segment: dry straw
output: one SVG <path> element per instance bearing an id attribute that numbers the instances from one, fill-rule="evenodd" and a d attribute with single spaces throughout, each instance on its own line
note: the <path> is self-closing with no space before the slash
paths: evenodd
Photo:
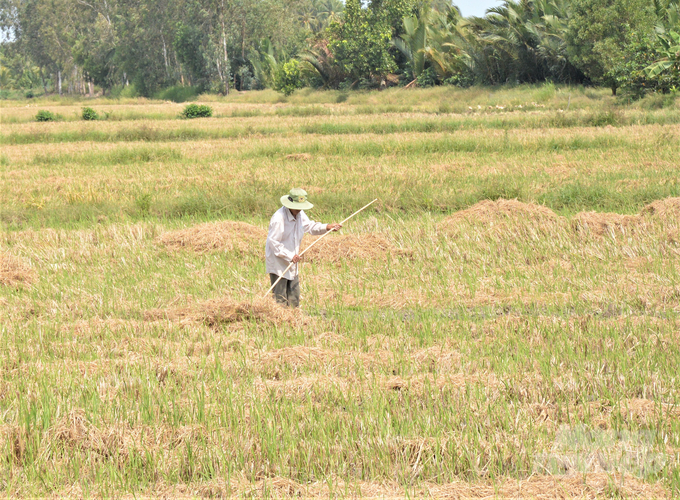
<path id="1" fill-rule="evenodd" d="M 36 275 L 29 265 L 17 257 L 4 253 L 0 252 L 0 285 L 3 285 L 11 287 L 17 287 L 25 285 L 29 285 L 35 281 Z"/>
<path id="2" fill-rule="evenodd" d="M 666 221 L 675 221 L 677 222 L 680 217 L 680 197 L 665 198 L 667 199 L 658 200 L 646 206 L 641 213 L 647 215 L 652 215 Z"/>
<path id="3" fill-rule="evenodd" d="M 257 245 L 263 243 L 266 236 L 266 231 L 253 225 L 241 222 L 223 221 L 224 222 L 206 223 L 184 229 L 164 233 L 159 238 L 159 242 L 169 248 L 175 250 L 185 249 L 201 253 L 216 251 L 229 251 L 236 250 L 242 252 L 246 252 L 253 249 Z"/>
<path id="4" fill-rule="evenodd" d="M 376 233 L 364 233 L 366 234 L 348 235 L 340 235 L 326 241 L 324 245 L 312 247 L 306 254 L 306 260 L 313 262 L 328 262 L 337 263 L 343 260 L 352 260 L 356 259 L 371 260 L 385 260 L 388 255 L 393 256 L 410 256 L 413 252 L 409 249 L 396 248 L 384 235 Z"/>
<path id="5" fill-rule="evenodd" d="M 417 498 L 427 498 L 457 500 L 486 499 L 579 499 L 586 500 L 602 498 L 650 498 L 659 499 L 672 498 L 660 484 L 650 484 L 632 476 L 615 473 L 592 473 L 585 474 L 557 476 L 536 474 L 522 480 L 510 478 L 499 478 L 495 481 L 466 482 L 462 480 L 448 483 L 421 482 L 409 488 L 410 495 Z M 335 477 L 310 483 L 301 483 L 281 476 L 249 478 L 239 473 L 226 481 L 222 477 L 208 482 L 170 486 L 158 494 L 165 498 L 193 498 L 197 497 L 224 498 L 230 497 L 311 498 L 324 498 L 337 497 L 338 493 L 355 498 L 405 499 L 404 485 L 393 481 L 348 481 Z"/>
<path id="6" fill-rule="evenodd" d="M 572 225 L 575 231 L 589 233 L 601 236 L 609 233 L 613 231 L 623 231 L 634 228 L 640 221 L 640 216 L 636 215 L 622 215 L 615 213 L 602 213 L 591 211 L 578 213 L 572 220 Z"/>
<path id="7" fill-rule="evenodd" d="M 301 326 L 310 322 L 311 318 L 305 315 L 298 309 L 285 308 L 277 304 L 270 299 L 256 299 L 251 302 L 236 302 L 228 298 L 218 298 L 179 308 L 161 309 L 155 309 L 147 311 L 144 316 L 146 321 L 165 320 L 173 322 L 178 322 L 183 325 L 202 323 L 212 327 L 216 327 L 232 323 L 252 320 L 265 322 L 276 325 L 289 324 L 293 326 Z"/>
<path id="8" fill-rule="evenodd" d="M 564 220 L 547 207 L 531 203 L 525 203 L 514 200 L 499 199 L 495 201 L 484 200 L 466 209 L 455 213 L 441 222 L 438 227 L 441 232 L 452 234 L 457 234 L 461 229 L 461 224 L 474 225 L 481 225 L 498 231 L 519 233 L 524 228 L 538 233 L 553 232 Z"/>
<path id="9" fill-rule="evenodd" d="M 464 210 L 458 211 L 440 223 L 438 229 L 442 232 L 455 235 L 460 232 L 462 224 L 483 226 L 498 231 L 507 231 L 517 233 L 527 229 L 534 233 L 550 233 L 567 228 L 566 220 L 545 206 L 513 200 L 500 199 L 495 201 L 484 200 Z M 643 208 L 638 215 L 625 215 L 614 213 L 604 213 L 591 211 L 578 213 L 571 220 L 571 228 L 578 233 L 602 236 L 615 231 L 623 232 L 635 230 L 646 222 L 661 222 L 667 225 L 676 223 L 680 217 L 680 198 L 667 198 L 653 203 Z"/>
<path id="10" fill-rule="evenodd" d="M 680 217 L 680 198 L 672 197 L 656 201 L 646 206 L 637 215 L 623 215 L 615 213 L 581 212 L 572 218 L 572 226 L 576 231 L 588 233 L 600 236 L 609 234 L 615 231 L 624 232 L 636 231 L 646 223 L 653 222 L 659 222 L 665 225 L 676 223 Z"/>

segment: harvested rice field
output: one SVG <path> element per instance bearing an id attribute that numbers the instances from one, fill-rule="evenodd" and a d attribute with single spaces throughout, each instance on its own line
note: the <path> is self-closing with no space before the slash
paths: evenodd
<path id="1" fill-rule="evenodd" d="M 392 89 L 379 93 L 299 92 L 287 99 L 266 91 L 211 98 L 215 118 L 177 120 L 181 105 L 148 101 L 40 101 L 0 103 L 0 496 L 66 498 L 372 497 L 377 498 L 679 498 L 680 488 L 680 101 L 659 107 L 650 99 L 627 105 L 598 90 L 563 87 L 518 87 L 510 89 Z M 302 306 L 297 310 L 283 309 L 263 294 L 270 285 L 263 258 L 268 220 L 292 186 L 304 187 L 315 206 L 307 215 L 322 222 L 337 222 L 376 197 L 380 200 L 310 250 L 301 263 Z M 108 113 L 109 120 L 86 122 L 74 119 L 84 104 Z M 65 118 L 52 124 L 31 121 L 38 109 L 51 109 Z"/>

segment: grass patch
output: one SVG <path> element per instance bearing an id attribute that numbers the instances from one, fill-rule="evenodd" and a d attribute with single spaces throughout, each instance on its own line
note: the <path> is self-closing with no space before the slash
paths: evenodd
<path id="1" fill-rule="evenodd" d="M 166 147 L 162 148 L 140 147 L 118 147 L 110 151 L 75 154 L 48 155 L 42 154 L 36 155 L 33 159 L 33 163 L 37 165 L 65 165 L 75 163 L 86 165 L 126 165 L 138 163 L 173 161 L 177 161 L 182 159 L 182 153 L 176 149 Z"/>

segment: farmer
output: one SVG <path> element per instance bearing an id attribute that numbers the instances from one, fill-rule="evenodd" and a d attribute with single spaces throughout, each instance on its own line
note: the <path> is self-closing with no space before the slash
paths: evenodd
<path id="1" fill-rule="evenodd" d="M 342 225 L 337 223 L 329 224 L 324 224 L 310 220 L 303 210 L 310 209 L 314 206 L 307 201 L 307 194 L 305 190 L 294 187 L 288 194 L 281 197 L 282 207 L 273 215 L 270 222 L 265 254 L 266 260 L 266 271 L 270 276 L 272 286 L 282 275 L 282 278 L 272 290 L 275 298 L 278 303 L 298 308 L 300 296 L 298 269 L 297 263 L 301 260 L 299 254 L 300 244 L 304 233 L 309 233 L 313 235 L 322 235 L 329 231 L 341 229 Z M 293 266 L 284 274 L 291 262 Z"/>

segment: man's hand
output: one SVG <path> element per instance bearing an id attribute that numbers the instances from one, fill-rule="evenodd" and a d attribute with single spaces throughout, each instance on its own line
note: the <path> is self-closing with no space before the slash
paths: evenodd
<path id="1" fill-rule="evenodd" d="M 296 253 L 292 259 L 292 262 L 296 264 L 296 263 L 300 262 L 301 258 L 300 255 L 297 254 Z"/>
<path id="2" fill-rule="evenodd" d="M 338 231 L 342 228 L 342 224 L 338 223 L 330 223 L 332 224 L 327 224 L 327 231 Z"/>

